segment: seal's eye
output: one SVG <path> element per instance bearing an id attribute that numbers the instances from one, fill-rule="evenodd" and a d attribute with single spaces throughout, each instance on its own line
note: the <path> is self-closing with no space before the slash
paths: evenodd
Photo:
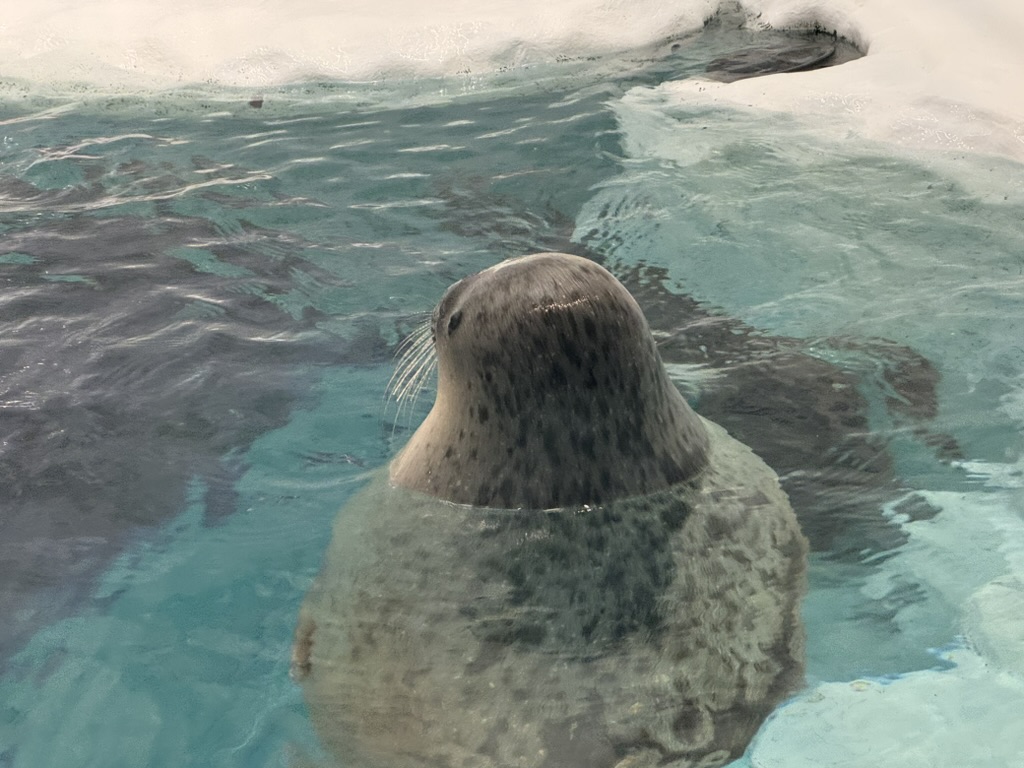
<path id="1" fill-rule="evenodd" d="M 462 310 L 457 310 L 449 317 L 447 333 L 450 337 L 460 325 L 462 318 Z"/>

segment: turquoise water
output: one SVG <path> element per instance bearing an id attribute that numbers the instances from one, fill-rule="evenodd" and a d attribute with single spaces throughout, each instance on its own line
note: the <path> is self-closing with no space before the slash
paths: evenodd
<path id="1" fill-rule="evenodd" d="M 394 452 L 430 401 L 399 415 L 384 399 L 395 344 L 428 312 L 449 283 L 506 257 L 547 248 L 587 248 L 623 275 L 638 264 L 664 269 L 670 295 L 693 297 L 707 313 L 722 313 L 855 381 L 871 437 L 893 464 L 891 490 L 865 489 L 856 524 L 892 537 L 816 548 L 806 608 L 810 688 L 854 681 L 958 680 L 961 654 L 981 648 L 1015 672 L 1005 617 L 978 596 L 994 580 L 1024 576 L 1020 461 L 1024 400 L 1024 242 L 1018 203 L 968 189 L 941 172 L 856 143 L 825 145 L 796 122 L 767 122 L 727 111 L 696 111 L 664 104 L 656 83 L 696 72 L 728 39 L 699 39 L 676 51 L 486 79 L 282 89 L 256 110 L 242 99 L 170 96 L 152 103 L 9 104 L 0 110 L 0 375 L 3 467 L 0 611 L 0 766 L 281 766 L 318 753 L 298 689 L 288 678 L 289 647 L 298 604 L 316 572 L 337 510 Z M 707 382 L 665 351 L 695 403 L 711 407 L 717 381 L 732 375 L 727 360 Z M 1017 706 L 1017 693 L 971 672 L 974 711 Z M 885 373 L 913 350 L 939 375 L 896 384 Z M 671 341 L 673 317 L 656 293 L 637 293 L 657 329 Z M 964 739 L 985 737 L 980 722 L 959 713 Z"/>

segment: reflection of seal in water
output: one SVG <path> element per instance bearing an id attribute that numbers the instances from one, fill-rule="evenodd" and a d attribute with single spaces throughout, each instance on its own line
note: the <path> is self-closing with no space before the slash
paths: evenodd
<path id="1" fill-rule="evenodd" d="M 303 675 L 311 716 L 325 744 L 347 766 L 531 766 L 557 768 L 718 765 L 740 754 L 764 717 L 801 678 L 803 652 L 797 605 L 803 588 L 806 546 L 776 476 L 750 450 L 692 412 L 666 376 L 642 314 L 626 290 L 608 272 L 584 259 L 562 254 L 541 254 L 503 263 L 449 288 L 433 317 L 439 376 L 435 408 L 395 461 L 341 515 L 322 571 L 303 606 L 294 649 L 295 670 Z"/>

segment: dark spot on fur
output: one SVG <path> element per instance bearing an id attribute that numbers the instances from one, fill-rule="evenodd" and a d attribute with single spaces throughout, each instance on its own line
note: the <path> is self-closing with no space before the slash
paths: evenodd
<path id="1" fill-rule="evenodd" d="M 579 346 L 575 340 L 563 334 L 559 334 L 559 340 L 560 350 L 565 359 L 571 364 L 573 368 L 579 370 L 582 366 L 583 361 L 580 352 Z"/>
<path id="2" fill-rule="evenodd" d="M 548 424 L 544 430 L 543 435 L 543 443 L 544 449 L 550 461 L 555 462 L 557 455 L 558 438 L 559 426 Z"/>
<path id="3" fill-rule="evenodd" d="M 687 706 L 680 707 L 680 712 L 673 722 L 672 727 L 672 731 L 680 741 L 687 742 L 692 741 L 701 725 L 702 719 L 700 711 L 692 703 Z"/>
<path id="4" fill-rule="evenodd" d="M 559 362 L 556 360 L 552 362 L 549 377 L 554 388 L 564 388 L 567 383 L 565 372 Z"/>
<path id="5" fill-rule="evenodd" d="M 492 505 L 494 494 L 489 484 L 485 482 L 481 484 L 478 490 L 477 497 L 474 502 L 474 506 L 482 506 L 486 507 Z"/>
<path id="6" fill-rule="evenodd" d="M 584 399 L 579 401 L 577 411 L 580 418 L 584 421 L 589 423 L 592 418 L 592 401 L 589 399 Z"/>
<path id="7" fill-rule="evenodd" d="M 540 504 L 538 503 L 536 493 L 529 487 L 521 488 L 517 498 L 519 500 L 513 505 L 525 509 L 534 509 L 539 508 Z"/>
<path id="8" fill-rule="evenodd" d="M 504 507 L 514 503 L 513 498 L 515 490 L 514 485 L 511 478 L 506 477 L 501 483 L 498 490 L 498 500 Z"/>
<path id="9" fill-rule="evenodd" d="M 632 429 L 628 426 L 622 426 L 616 432 L 616 446 L 619 452 L 627 456 L 632 455 L 636 439 Z"/>
<path id="10" fill-rule="evenodd" d="M 468 664 L 466 668 L 467 672 L 474 674 L 478 674 L 485 671 L 502 659 L 498 643 L 486 642 L 481 644 L 479 655 Z"/>
<path id="11" fill-rule="evenodd" d="M 478 409 L 477 414 L 478 421 L 482 424 L 486 423 L 489 418 L 489 411 L 487 407 L 481 404 Z"/>
<path id="12" fill-rule="evenodd" d="M 666 454 L 662 456 L 660 461 L 662 474 L 668 484 L 674 484 L 683 480 L 686 476 L 685 471 Z"/>
<path id="13" fill-rule="evenodd" d="M 676 499 L 661 506 L 661 519 L 663 523 L 669 531 L 677 531 L 683 524 L 690 511 L 689 507 L 680 500 Z"/>

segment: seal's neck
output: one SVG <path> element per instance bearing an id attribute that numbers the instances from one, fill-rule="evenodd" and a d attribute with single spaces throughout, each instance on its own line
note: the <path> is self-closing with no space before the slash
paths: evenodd
<path id="1" fill-rule="evenodd" d="M 654 350 L 655 368 L 647 371 L 639 364 L 614 372 L 580 369 L 557 372 L 549 385 L 540 385 L 542 360 L 524 370 L 498 366 L 471 386 L 456 387 L 458 382 L 441 371 L 437 400 L 429 415 L 391 466 L 393 483 L 454 502 L 488 507 L 541 509 L 604 502 L 654 492 L 698 475 L 707 460 L 708 440 L 705 428 L 667 377 Z"/>

